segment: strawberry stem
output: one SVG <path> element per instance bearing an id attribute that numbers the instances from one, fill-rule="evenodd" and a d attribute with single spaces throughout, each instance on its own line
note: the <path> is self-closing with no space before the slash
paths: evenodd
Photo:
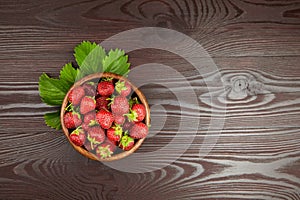
<path id="1" fill-rule="evenodd" d="M 94 150 L 94 145 L 90 140 L 91 149 Z"/>
<path id="2" fill-rule="evenodd" d="M 72 104 L 71 103 L 64 109 L 67 111 L 73 111 L 74 108 Z"/>
<path id="3" fill-rule="evenodd" d="M 115 96 L 113 95 L 112 94 L 111 98 L 107 98 L 106 100 L 110 101 L 108 104 L 109 107 L 114 101 Z"/>
<path id="4" fill-rule="evenodd" d="M 85 84 L 87 84 L 93 86 L 95 85 L 95 82 L 91 81 Z"/>
<path id="5" fill-rule="evenodd" d="M 127 117 L 129 122 L 132 122 L 137 121 L 138 114 L 137 113 L 137 112 L 130 109 L 130 112 L 127 114 L 125 114 L 123 115 Z"/>
<path id="6" fill-rule="evenodd" d="M 111 77 L 106 77 L 104 78 L 103 79 L 102 77 L 101 82 L 104 81 L 108 81 L 109 82 L 113 80 L 113 78 Z"/>
<path id="7" fill-rule="evenodd" d="M 129 100 L 129 104 L 130 108 L 135 104 L 139 104 L 139 102 L 137 97 L 135 97 Z"/>
<path id="8" fill-rule="evenodd" d="M 91 120 L 89 124 L 87 125 L 91 126 L 94 126 L 98 124 L 97 120 Z"/>
<path id="9" fill-rule="evenodd" d="M 120 95 L 122 90 L 126 90 L 127 88 L 125 85 L 125 81 L 120 81 L 120 80 L 115 84 L 115 88 L 118 93 L 119 93 Z"/>
<path id="10" fill-rule="evenodd" d="M 83 128 L 82 127 L 81 125 L 77 127 L 74 131 L 76 131 L 77 136 L 79 133 L 79 129 Z"/>
<path id="11" fill-rule="evenodd" d="M 112 128 L 115 130 L 115 135 L 121 136 L 123 132 L 123 130 L 121 126 L 117 124 Z"/>

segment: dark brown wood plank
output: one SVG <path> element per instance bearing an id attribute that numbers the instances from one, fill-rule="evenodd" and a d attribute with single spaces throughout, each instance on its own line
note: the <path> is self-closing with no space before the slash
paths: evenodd
<path id="1" fill-rule="evenodd" d="M 82 40 L 92 40 L 99 42 L 117 33 L 131 28 L 149 26 L 160 26 L 174 29 L 187 34 L 198 41 L 213 56 L 276 56 L 299 55 L 299 40 L 300 34 L 298 10 L 300 6 L 300 1 L 289 2 L 281 1 L 277 4 L 263 3 L 257 3 L 249 1 L 194 1 L 168 1 L 162 2 L 134 1 L 130 2 L 124 1 L 108 1 L 104 2 L 82 1 L 58 1 L 49 3 L 45 1 L 34 2 L 30 1 L 23 4 L 13 13 L 9 10 L 16 7 L 14 2 L 6 3 L 1 12 L 1 19 L 10 19 L 2 21 L 1 28 L 0 59 L 12 59 L 27 58 L 33 59 L 60 58 L 71 50 L 75 44 Z M 121 25 L 126 22 L 126 26 Z"/>
<path id="2" fill-rule="evenodd" d="M 110 195 L 120 198 L 129 191 L 127 198 L 140 197 L 150 192 L 155 192 L 158 198 L 166 198 L 176 194 L 175 199 L 185 199 L 196 197 L 200 195 L 207 198 L 239 198 L 243 195 L 248 195 L 267 198 L 299 199 L 299 181 L 300 175 L 298 171 L 293 172 L 288 169 L 299 169 L 299 133 L 297 128 L 287 128 L 285 129 L 273 129 L 223 130 L 220 135 L 216 132 L 210 132 L 202 131 L 197 134 L 193 143 L 188 151 L 178 160 L 167 167 L 155 172 L 140 174 L 134 174 L 115 171 L 100 163 L 89 161 L 74 151 L 62 134 L 58 137 L 55 132 L 29 134 L 20 132 L 17 137 L 9 141 L 1 139 L 1 180 L 2 190 L 16 198 L 22 196 L 30 198 L 33 193 L 40 198 L 59 198 L 68 199 L 70 195 L 86 197 L 109 199 Z M 163 132 L 152 138 L 148 139 L 138 152 L 153 150 L 163 147 L 172 133 Z M 219 137 L 212 151 L 204 158 L 199 157 L 199 145 L 203 145 L 202 141 L 206 137 L 214 137 Z M 19 141 L 18 138 L 22 138 L 22 145 L 17 145 L 18 155 L 11 151 L 11 145 L 16 146 L 15 142 Z M 72 189 L 72 184 L 76 184 L 77 192 Z M 14 192 L 8 193 L 9 188 L 15 188 Z M 212 185 L 218 186 L 220 190 L 214 190 Z M 146 200 L 154 197 L 145 196 Z M 35 141 L 35 149 L 31 148 Z M 42 194 L 36 193 L 43 190 Z M 65 188 L 63 192 L 60 187 Z M 186 137 L 190 137 L 187 132 Z"/>
<path id="3" fill-rule="evenodd" d="M 227 57 L 256 56 L 299 56 L 299 42 L 300 28 L 296 29 L 280 29 L 272 28 L 269 33 L 265 33 L 265 31 L 257 31 L 253 32 L 253 30 L 263 30 L 262 25 L 254 25 L 251 28 L 247 25 L 243 24 L 236 27 L 225 27 L 226 31 L 220 30 L 221 28 L 217 27 L 207 33 L 200 33 L 196 30 L 190 34 L 190 37 L 198 41 L 212 56 L 217 57 L 223 56 Z M 34 60 L 51 58 L 52 59 L 62 58 L 72 50 L 76 44 L 83 40 L 91 40 L 99 43 L 108 38 L 120 32 L 120 30 L 107 30 L 110 34 L 104 32 L 98 31 L 77 36 L 73 31 L 59 30 L 51 32 L 40 30 L 33 27 L 28 29 L 17 26 L 12 28 L 13 30 L 17 29 L 18 33 L 10 32 L 9 28 L 4 28 L 3 34 L 1 34 L 2 42 L 0 42 L 1 51 L 0 59 L 34 59 Z M 253 33 L 247 35 L 243 35 L 244 29 L 250 29 L 245 31 Z M 18 40 L 13 39 L 18 37 Z M 80 29 L 75 31 L 81 31 Z"/>

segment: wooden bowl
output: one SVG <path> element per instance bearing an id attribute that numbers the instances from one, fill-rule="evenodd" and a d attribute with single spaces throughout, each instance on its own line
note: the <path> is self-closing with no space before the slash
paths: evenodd
<path id="1" fill-rule="evenodd" d="M 77 146 L 73 143 L 71 141 L 69 135 L 70 134 L 68 129 L 64 126 L 63 119 L 64 114 L 66 110 L 65 109 L 68 103 L 68 98 L 67 98 L 70 92 L 73 88 L 81 85 L 86 82 L 96 79 L 104 78 L 107 77 L 111 77 L 118 80 L 123 80 L 127 82 L 131 85 L 132 89 L 146 109 L 145 123 L 148 127 L 150 124 L 150 111 L 148 103 L 145 97 L 141 91 L 126 78 L 122 76 L 112 73 L 108 73 L 104 72 L 106 73 L 97 73 L 89 75 L 83 78 L 74 84 L 70 89 L 66 95 L 64 99 L 62 104 L 60 118 L 63 132 L 69 141 L 72 146 L 80 153 L 85 156 L 91 159 L 101 161 L 112 161 L 121 159 L 131 154 L 137 150 L 141 145 L 143 142 L 145 138 L 141 139 L 140 139 L 136 142 L 134 147 L 131 150 L 122 152 L 111 156 L 111 157 L 103 159 L 98 157 L 92 153 L 88 151 L 82 147 Z"/>

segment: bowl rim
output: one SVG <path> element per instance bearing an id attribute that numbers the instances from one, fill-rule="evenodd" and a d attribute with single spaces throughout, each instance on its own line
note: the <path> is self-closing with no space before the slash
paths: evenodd
<path id="1" fill-rule="evenodd" d="M 94 160 L 107 162 L 105 161 L 113 161 L 118 160 L 124 158 L 128 156 L 137 150 L 141 145 L 145 139 L 146 138 L 139 139 L 135 144 L 133 148 L 128 151 L 125 151 L 121 153 L 117 154 L 105 159 L 99 158 L 94 154 L 79 146 L 77 146 L 70 140 L 69 133 L 68 129 L 65 126 L 63 122 L 64 112 L 65 114 L 65 108 L 68 103 L 68 96 L 71 90 L 76 87 L 81 85 L 86 82 L 97 78 L 110 77 L 120 80 L 128 82 L 131 86 L 132 90 L 136 93 L 140 101 L 145 107 L 146 110 L 145 123 L 149 128 L 150 124 L 150 109 L 146 98 L 142 92 L 129 80 L 125 77 L 114 73 L 106 72 L 102 72 L 100 73 L 96 73 L 88 75 L 84 77 L 78 81 L 73 84 L 65 96 L 61 107 L 60 118 L 62 129 L 69 142 L 73 147 L 73 148 L 86 157 L 91 159 Z"/>

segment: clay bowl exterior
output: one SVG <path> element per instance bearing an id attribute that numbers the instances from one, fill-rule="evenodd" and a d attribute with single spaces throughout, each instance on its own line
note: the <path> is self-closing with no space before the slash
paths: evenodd
<path id="1" fill-rule="evenodd" d="M 103 161 L 111 161 L 118 160 L 124 158 L 133 153 L 140 147 L 143 142 L 145 138 L 141 139 L 140 139 L 136 142 L 134 147 L 131 150 L 122 152 L 118 154 L 112 156 L 108 158 L 102 159 L 97 157 L 97 156 L 83 148 L 75 145 L 75 144 L 71 142 L 69 135 L 70 134 L 68 130 L 64 125 L 63 121 L 63 117 L 65 112 L 65 109 L 68 103 L 68 98 L 67 98 L 71 90 L 75 87 L 82 85 L 82 84 L 91 80 L 103 78 L 107 77 L 111 77 L 118 80 L 123 80 L 127 82 L 131 85 L 132 89 L 136 94 L 138 97 L 140 101 L 144 105 L 146 109 L 145 123 L 148 127 L 150 124 L 150 111 L 148 103 L 145 97 L 141 91 L 135 86 L 126 78 L 122 76 L 112 73 L 108 73 L 104 72 L 106 73 L 97 73 L 89 75 L 83 78 L 74 84 L 70 89 L 66 95 L 63 101 L 61 109 L 61 113 L 60 118 L 63 132 L 69 141 L 72 146 L 80 153 L 86 157 L 94 160 Z"/>

